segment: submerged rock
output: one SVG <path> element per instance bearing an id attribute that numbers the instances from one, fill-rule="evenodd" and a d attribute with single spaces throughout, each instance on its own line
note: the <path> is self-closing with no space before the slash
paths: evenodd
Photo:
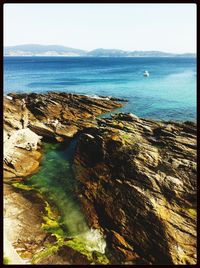
<path id="1" fill-rule="evenodd" d="M 77 191 L 88 221 L 91 227 L 104 229 L 107 239 L 108 253 L 113 264 L 196 264 L 196 258 L 196 134 L 196 124 L 157 122 L 143 119 L 131 120 L 130 115 L 121 115 L 111 119 L 98 119 L 99 128 L 88 128 L 80 137 L 75 154 L 74 167 L 79 187 Z"/>

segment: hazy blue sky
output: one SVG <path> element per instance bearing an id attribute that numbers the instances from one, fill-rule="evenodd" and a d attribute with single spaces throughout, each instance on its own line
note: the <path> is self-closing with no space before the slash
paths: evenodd
<path id="1" fill-rule="evenodd" d="M 97 48 L 115 48 L 127 50 L 157 50 L 173 52 L 196 52 L 196 4 L 4 4 L 4 46 L 30 43 L 35 44 L 55 44 L 90 50 Z"/>

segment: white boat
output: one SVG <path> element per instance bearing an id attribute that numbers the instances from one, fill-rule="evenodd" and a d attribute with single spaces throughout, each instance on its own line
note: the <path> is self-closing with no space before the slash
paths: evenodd
<path id="1" fill-rule="evenodd" d="M 144 71 L 143 75 L 147 77 L 149 77 L 149 72 L 148 71 Z"/>

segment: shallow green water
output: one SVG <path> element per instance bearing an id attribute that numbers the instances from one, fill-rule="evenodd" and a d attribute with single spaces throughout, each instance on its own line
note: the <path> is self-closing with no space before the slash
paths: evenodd
<path id="1" fill-rule="evenodd" d="M 75 139 L 69 144 L 53 144 L 43 143 L 43 157 L 41 162 L 39 171 L 35 174 L 27 178 L 22 185 L 20 184 L 21 188 L 28 190 L 33 189 L 39 192 L 43 197 L 46 203 L 46 213 L 44 216 L 44 223 L 42 226 L 44 230 L 53 234 L 57 237 L 57 242 L 49 247 L 56 250 L 62 245 L 66 245 L 86 255 L 91 264 L 108 264 L 109 261 L 105 254 L 106 244 L 104 236 L 99 230 L 89 228 L 86 221 L 83 213 L 80 208 L 80 205 L 74 194 L 75 183 L 72 166 L 74 150 L 77 140 Z M 34 263 L 44 254 L 51 254 L 51 250 L 48 248 L 38 255 L 34 256 Z M 95 259 L 93 253 L 97 252 Z M 70 238 L 70 240 L 65 240 L 65 238 Z M 17 183 L 15 186 L 19 187 Z"/>
<path id="2" fill-rule="evenodd" d="M 47 200 L 50 204 L 55 206 L 58 210 L 60 217 L 59 221 L 68 236 L 73 236 L 87 231 L 88 229 L 84 216 L 79 207 L 79 205 L 73 194 L 74 192 L 74 185 L 72 165 L 73 152 L 76 141 L 74 141 L 68 146 L 61 144 L 44 144 L 44 153 L 39 172 L 33 175 L 27 179 L 26 184 L 27 185 L 37 189 L 40 193 L 44 195 Z"/>

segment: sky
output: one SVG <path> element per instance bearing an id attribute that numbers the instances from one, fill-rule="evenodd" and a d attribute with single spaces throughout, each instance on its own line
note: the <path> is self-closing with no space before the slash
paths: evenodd
<path id="1" fill-rule="evenodd" d="M 113 48 L 131 51 L 138 50 L 156 50 L 168 52 L 182 53 L 189 52 L 196 52 L 196 4 L 4 4 L 4 46 L 8 46 L 24 44 L 41 44 L 46 45 L 53 44 L 82 49 L 89 50 L 100 48 L 112 49 Z"/>

